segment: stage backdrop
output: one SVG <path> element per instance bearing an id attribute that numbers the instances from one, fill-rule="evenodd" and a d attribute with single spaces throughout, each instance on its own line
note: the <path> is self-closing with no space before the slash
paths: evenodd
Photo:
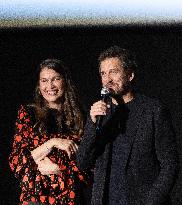
<path id="1" fill-rule="evenodd" d="M 136 90 L 149 96 L 155 96 L 161 99 L 169 108 L 171 112 L 177 138 L 179 155 L 181 165 L 182 149 L 182 51 L 182 28 L 178 25 L 155 25 L 147 26 L 143 25 L 98 27 L 100 26 L 73 27 L 31 28 L 2 28 L 0 31 L 0 170 L 1 177 L 0 181 L 1 199 L 0 204 L 5 205 L 16 205 L 18 202 L 18 197 L 19 193 L 18 184 L 13 175 L 10 171 L 8 163 L 8 157 L 11 150 L 14 127 L 18 107 L 22 104 L 32 101 L 33 92 L 35 84 L 34 80 L 36 67 L 41 61 L 47 58 L 59 58 L 65 61 L 71 70 L 74 82 L 79 90 L 82 101 L 87 109 L 90 107 L 91 103 L 98 99 L 101 87 L 98 71 L 97 59 L 100 52 L 104 49 L 112 45 L 118 45 L 124 48 L 131 49 L 136 55 L 138 65 L 138 69 L 136 75 Z M 178 205 L 182 204 L 182 173 L 181 170 L 172 194 L 173 204 Z"/>

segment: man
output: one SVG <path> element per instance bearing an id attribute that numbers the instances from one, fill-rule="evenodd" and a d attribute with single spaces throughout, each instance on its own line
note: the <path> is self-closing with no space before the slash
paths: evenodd
<path id="1" fill-rule="evenodd" d="M 77 162 L 80 169 L 84 169 L 94 166 L 94 181 L 92 193 L 92 205 L 163 205 L 170 204 L 169 193 L 173 187 L 177 172 L 178 162 L 175 139 L 169 114 L 163 105 L 155 99 L 149 98 L 143 95 L 135 94 L 133 90 L 134 72 L 136 65 L 132 57 L 128 51 L 117 46 L 113 46 L 102 53 L 99 58 L 99 66 L 102 86 L 107 88 L 111 94 L 112 103 L 108 104 L 107 102 L 99 101 L 95 103 L 91 106 L 90 112 L 85 129 L 84 135 L 77 154 Z M 97 120 L 97 116 L 103 116 L 103 120 L 101 129 L 96 129 Z"/>

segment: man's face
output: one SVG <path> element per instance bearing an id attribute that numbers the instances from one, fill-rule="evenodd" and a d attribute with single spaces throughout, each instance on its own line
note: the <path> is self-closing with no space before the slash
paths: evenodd
<path id="1" fill-rule="evenodd" d="M 103 87 L 105 87 L 111 90 L 112 90 L 113 93 L 117 95 L 123 95 L 127 93 L 130 86 L 130 82 L 133 78 L 134 77 L 134 73 L 131 71 L 126 72 L 123 67 L 122 63 L 119 58 L 115 57 L 111 58 L 107 58 L 101 62 L 100 67 L 100 73 Z"/>

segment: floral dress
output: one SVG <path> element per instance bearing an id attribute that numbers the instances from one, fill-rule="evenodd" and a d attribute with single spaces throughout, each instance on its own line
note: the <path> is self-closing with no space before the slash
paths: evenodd
<path id="1" fill-rule="evenodd" d="M 28 205 L 28 202 L 39 202 L 46 205 L 78 205 L 83 204 L 81 197 L 81 188 L 88 182 L 90 177 L 88 172 L 80 172 L 77 167 L 73 159 L 70 160 L 66 152 L 55 148 L 50 152 L 48 156 L 51 161 L 59 165 L 61 173 L 57 175 L 53 174 L 49 175 L 42 175 L 38 169 L 36 164 L 33 159 L 30 152 L 48 140 L 52 138 L 57 138 L 68 139 L 72 140 L 77 143 L 79 142 L 79 136 L 71 134 L 69 135 L 65 135 L 60 133 L 47 135 L 40 132 L 35 131 L 32 120 L 32 116 L 27 106 L 22 106 L 18 112 L 18 116 L 16 121 L 15 132 L 13 147 L 12 152 L 9 159 L 10 161 L 10 168 L 14 173 L 16 178 L 20 179 L 20 186 L 21 190 L 20 201 L 19 205 Z"/>

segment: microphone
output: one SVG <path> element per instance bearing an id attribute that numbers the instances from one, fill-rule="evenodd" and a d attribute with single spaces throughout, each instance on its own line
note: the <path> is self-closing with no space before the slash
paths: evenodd
<path id="1" fill-rule="evenodd" d="M 101 100 L 106 103 L 107 103 L 109 98 L 110 98 L 111 93 L 109 89 L 105 87 L 104 86 L 101 90 Z M 101 128 L 102 121 L 104 116 L 99 116 L 101 115 L 97 116 L 96 123 L 96 130 L 98 130 L 98 132 Z"/>

